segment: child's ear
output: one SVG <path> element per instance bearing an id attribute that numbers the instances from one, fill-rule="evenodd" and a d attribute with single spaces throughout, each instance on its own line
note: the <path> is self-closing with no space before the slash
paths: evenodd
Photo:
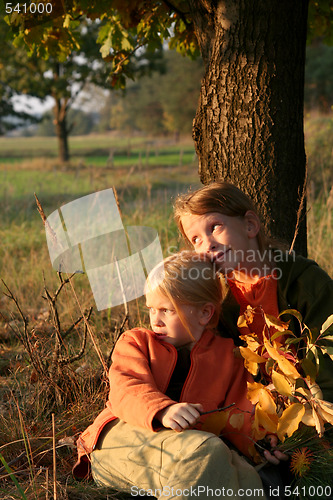
<path id="1" fill-rule="evenodd" d="M 244 218 L 245 220 L 247 233 L 249 238 L 255 238 L 258 234 L 261 226 L 259 218 L 256 213 L 250 210 L 248 210 L 245 214 Z"/>
<path id="2" fill-rule="evenodd" d="M 215 311 L 215 307 L 213 303 L 208 303 L 206 304 L 200 308 L 199 321 L 199 322 L 201 326 L 205 326 L 208 324 L 212 317 Z"/>

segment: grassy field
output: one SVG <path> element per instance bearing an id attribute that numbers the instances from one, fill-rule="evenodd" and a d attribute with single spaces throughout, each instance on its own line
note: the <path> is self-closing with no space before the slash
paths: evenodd
<path id="1" fill-rule="evenodd" d="M 126 327 L 148 321 L 141 300 L 130 302 L 128 314 L 123 305 L 109 311 L 93 312 L 89 319 L 90 331 L 83 356 L 70 363 L 59 363 L 60 356 L 69 358 L 79 353 L 86 330 L 83 320 L 71 329 L 76 320 L 94 303 L 86 277 L 78 274 L 55 295 L 60 282 L 50 263 L 43 224 L 36 208 L 34 193 L 38 196 L 47 217 L 62 204 L 92 192 L 116 186 L 124 224 L 155 227 L 158 231 L 165 255 L 180 245 L 172 215 L 171 200 L 177 193 L 199 185 L 194 147 L 190 139 L 175 143 L 168 139 L 130 138 L 106 135 L 71 138 L 72 160 L 66 168 L 58 164 L 56 139 L 50 138 L 0 138 L 0 276 L 4 282 L 0 302 L 0 454 L 3 460 L 0 470 L 0 498 L 51 498 L 56 484 L 58 499 L 106 499 L 106 492 L 89 482 L 82 484 L 75 482 L 70 473 L 76 454 L 74 441 L 104 405 L 107 388 L 105 380 L 101 379 L 102 367 L 92 341 L 93 336 L 104 356 L 108 355 L 124 322 Z M 308 210 L 309 254 L 333 276 L 332 250 L 333 246 L 333 160 L 332 156 L 333 120 L 327 117 L 311 116 L 306 119 L 306 139 L 309 171 Z M 50 313 L 51 308 L 59 314 L 59 331 L 65 340 L 63 346 L 59 348 Z M 53 474 L 53 452 L 56 456 L 56 479 Z M 52 429 L 52 413 L 55 424 Z"/>
<path id="2" fill-rule="evenodd" d="M 2 293 L 0 300 L 0 400 L 0 452 L 12 471 L 12 476 L 7 466 L 1 469 L 0 498 L 46 498 L 46 490 L 52 496 L 52 436 L 51 413 L 55 413 L 58 498 L 106 498 L 105 491 L 98 492 L 93 484 L 78 485 L 72 478 L 70 472 L 75 459 L 74 439 L 104 406 L 106 384 L 101 382 L 101 364 L 90 338 L 83 357 L 71 364 L 60 366 L 52 362 L 57 348 L 54 330 L 51 326 L 45 287 L 52 296 L 59 285 L 59 280 L 50 263 L 43 224 L 36 208 L 35 192 L 47 216 L 62 204 L 92 192 L 116 186 L 124 225 L 144 225 L 157 228 L 165 253 L 169 247 L 177 247 L 179 243 L 172 217 L 171 198 L 190 185 L 199 186 L 193 145 L 190 139 L 174 145 L 170 140 L 139 138 L 134 139 L 105 136 L 71 138 L 70 147 L 73 154 L 70 164 L 65 168 L 59 165 L 56 156 L 57 145 L 55 139 L 0 139 L 0 205 L 2 217 L 0 232 L 0 259 L 1 277 L 20 304 L 24 316 L 29 323 L 25 325 L 14 301 Z M 87 309 L 94 304 L 87 277 L 78 275 L 72 280 L 74 291 L 69 284 L 64 286 L 56 301 L 62 336 L 81 315 L 80 308 Z M 89 321 L 90 327 L 104 356 L 108 356 L 114 341 L 114 336 L 127 315 L 122 305 L 109 311 L 94 312 Z M 67 338 L 60 355 L 69 357 L 78 353 L 84 328 L 82 320 Z M 129 318 L 126 322 L 126 327 L 137 322 L 146 323 L 147 317 L 141 299 L 129 304 Z M 27 355 L 23 342 L 28 342 L 33 353 L 32 358 Z M 67 444 L 62 444 L 61 439 L 67 438 Z M 2 291 L 9 293 L 3 284 Z M 79 307 L 74 294 L 79 298 Z M 42 368 L 37 364 L 42 360 Z"/>

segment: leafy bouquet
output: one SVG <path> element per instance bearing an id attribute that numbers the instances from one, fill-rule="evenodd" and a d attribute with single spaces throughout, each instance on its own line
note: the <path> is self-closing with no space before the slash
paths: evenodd
<path id="1" fill-rule="evenodd" d="M 238 321 L 238 328 L 248 327 L 253 321 L 256 314 L 262 315 L 265 325 L 261 336 L 251 333 L 240 336 L 246 345 L 239 348 L 247 369 L 254 377 L 256 382 L 248 384 L 248 397 L 255 406 L 255 413 L 253 427 L 253 438 L 260 441 L 268 433 L 275 433 L 280 441 L 278 448 L 290 455 L 290 468 L 294 478 L 291 493 L 302 498 L 326 498 L 333 494 L 332 480 L 333 476 L 333 453 L 332 449 L 333 435 L 333 404 L 323 399 L 322 391 L 316 381 L 320 364 L 325 353 L 333 360 L 333 314 L 326 320 L 319 333 L 309 329 L 303 322 L 299 312 L 291 309 L 283 311 L 278 318 L 265 314 L 261 308 L 248 307 Z M 294 316 L 299 323 L 300 335 L 296 336 L 289 328 L 289 322 L 282 321 L 280 317 L 286 314 Z M 258 457 L 257 451 L 253 457 L 256 461 Z"/>

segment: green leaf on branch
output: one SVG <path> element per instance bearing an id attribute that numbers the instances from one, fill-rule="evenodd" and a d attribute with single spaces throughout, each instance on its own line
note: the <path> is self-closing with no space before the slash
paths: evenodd
<path id="1" fill-rule="evenodd" d="M 305 375 L 310 377 L 311 381 L 315 381 L 317 374 L 317 370 L 316 366 L 310 359 L 306 357 L 300 363 Z"/>
<path id="2" fill-rule="evenodd" d="M 279 314 L 279 319 L 282 315 L 287 314 L 289 314 L 297 318 L 299 322 L 302 322 L 303 320 L 302 316 L 297 310 L 293 309 L 286 309 Z"/>
<path id="3" fill-rule="evenodd" d="M 333 333 L 333 315 L 330 315 L 323 324 L 320 331 L 320 334 L 324 334 L 325 332 L 329 333 Z"/>
<path id="4" fill-rule="evenodd" d="M 277 338 L 284 336 L 289 335 L 293 337 L 296 337 L 294 333 L 293 332 L 289 330 L 286 330 L 282 332 L 280 331 L 278 331 L 271 336 L 271 341 L 273 341 Z M 301 340 L 298 338 L 293 338 L 295 339 L 290 339 L 290 341 L 298 342 Z M 287 339 L 286 342 L 287 344 Z"/>
<path id="5" fill-rule="evenodd" d="M 111 33 L 109 33 L 108 37 L 105 39 L 103 44 L 100 49 L 100 52 L 103 58 L 103 59 L 109 56 L 112 46 L 112 42 Z"/>
<path id="6" fill-rule="evenodd" d="M 333 346 L 326 346 L 320 345 L 319 347 L 321 350 L 323 354 L 327 354 L 331 359 L 333 362 Z"/>

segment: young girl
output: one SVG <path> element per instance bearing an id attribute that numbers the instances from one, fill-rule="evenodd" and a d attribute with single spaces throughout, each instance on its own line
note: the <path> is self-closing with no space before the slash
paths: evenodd
<path id="1" fill-rule="evenodd" d="M 260 307 L 268 314 L 276 316 L 285 309 L 295 309 L 300 312 L 306 325 L 318 332 L 324 322 L 333 312 L 333 281 L 315 262 L 282 249 L 274 247 L 274 243 L 267 239 L 262 229 L 258 215 L 253 203 L 244 193 L 235 186 L 226 182 L 215 182 L 189 194 L 179 196 L 175 203 L 175 218 L 179 228 L 185 238 L 194 248 L 196 252 L 210 256 L 217 270 L 225 274 L 230 289 L 224 301 L 219 329 L 224 336 L 232 335 L 236 343 L 238 338 L 237 319 L 247 306 Z M 333 364 L 330 358 L 326 355 L 320 357 L 320 366 L 317 381 L 321 388 L 325 400 L 333 401 Z M 259 335 L 263 328 L 263 316 L 257 313 L 249 329 Z M 290 326 L 297 335 L 299 331 L 299 323 L 292 316 Z"/>
<path id="2" fill-rule="evenodd" d="M 197 496 L 204 498 L 215 496 L 232 496 L 237 499 L 243 497 L 246 491 L 247 498 L 264 498 L 261 481 L 255 469 L 235 451 L 231 451 L 224 441 L 209 431 L 208 413 L 231 404 L 228 422 L 220 425 L 222 437 L 247 456 L 252 443 L 251 434 L 252 405 L 246 397 L 247 381 L 251 379 L 243 366 L 242 360 L 234 357 L 232 340 L 214 335 L 214 328 L 218 321 L 222 296 L 220 282 L 209 259 L 192 252 L 182 252 L 167 259 L 151 272 L 147 280 L 145 294 L 150 317 L 151 329 L 138 328 L 125 332 L 118 341 L 114 350 L 110 372 L 110 393 L 106 407 L 78 440 L 79 458 L 73 473 L 78 477 L 86 476 L 90 464 L 93 477 L 98 484 L 130 492 L 133 496 L 147 494 L 162 498 Z M 237 425 L 231 425 L 230 415 L 236 415 Z"/>

